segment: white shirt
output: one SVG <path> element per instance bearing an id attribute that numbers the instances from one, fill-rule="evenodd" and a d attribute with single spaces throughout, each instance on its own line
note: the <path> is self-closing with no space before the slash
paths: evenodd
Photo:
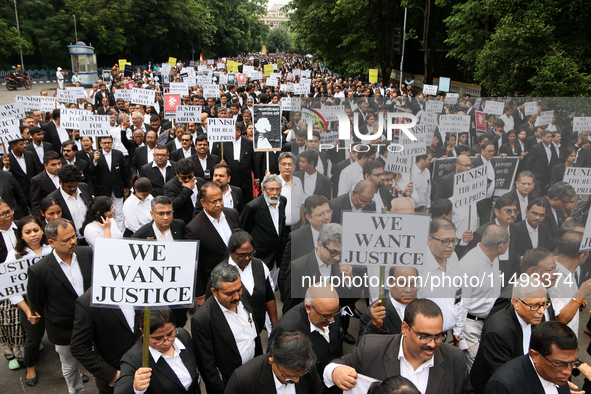
<path id="1" fill-rule="evenodd" d="M 231 311 L 220 304 L 216 297 L 216 300 L 233 334 L 243 364 L 251 360 L 255 355 L 255 338 L 258 336 L 256 330 L 253 318 L 252 313 L 248 312 L 242 303 L 240 301 L 237 307 L 237 312 Z"/>
<path id="2" fill-rule="evenodd" d="M 277 234 L 280 234 L 279 225 L 279 207 L 280 203 L 278 201 L 273 208 L 272 204 L 267 203 L 268 208 Z"/>
<path id="3" fill-rule="evenodd" d="M 539 226 L 535 229 L 531 227 L 527 219 L 525 221 L 528 232 L 534 249 L 538 247 L 538 243 L 539 239 L 538 234 L 538 230 Z"/>
<path id="4" fill-rule="evenodd" d="M 211 216 L 204 210 L 205 213 L 208 218 L 224 242 L 227 247 L 232 232 L 227 221 L 223 212 L 221 212 L 219 217 L 219 221 Z"/>
<path id="5" fill-rule="evenodd" d="M 59 257 L 55 251 L 52 252 L 57 261 L 60 267 L 69 281 L 78 296 L 80 296 L 84 293 L 84 289 L 83 278 L 79 264 L 78 264 L 76 255 L 74 252 L 71 256 L 71 261 L 70 266 L 66 263 Z"/>
<path id="6" fill-rule="evenodd" d="M 46 171 L 47 174 L 50 179 L 53 183 L 55 185 L 56 189 L 60 187 L 59 181 L 59 177 L 57 175 L 53 175 L 49 173 Z"/>
<path id="7" fill-rule="evenodd" d="M 199 160 L 201 167 L 204 172 L 204 174 L 207 168 L 207 155 L 206 158 L 202 160 L 202 159 L 197 156 L 197 157 Z"/>
<path id="8" fill-rule="evenodd" d="M 276 393 L 279 394 L 296 394 L 296 391 L 295 384 L 290 383 L 286 384 L 282 384 L 277 378 L 274 372 L 272 372 L 273 377 L 275 385 Z"/>
<path id="9" fill-rule="evenodd" d="M 431 193 L 431 178 L 430 171 L 427 167 L 425 170 L 421 171 L 415 163 L 413 163 L 412 179 L 413 185 L 413 192 L 410 197 L 413 201 L 416 208 L 424 207 L 429 209 L 431 203 L 430 199 Z M 402 179 L 397 183 L 403 191 L 410 182 L 410 174 L 402 174 Z"/>
<path id="10" fill-rule="evenodd" d="M 544 147 L 547 157 L 549 165 L 550 164 L 552 156 L 552 154 L 550 146 L 551 146 L 550 143 L 547 147 L 543 142 L 542 145 Z"/>
<path id="11" fill-rule="evenodd" d="M 239 161 L 240 161 L 241 142 L 241 138 L 238 138 L 237 140 L 233 142 L 233 150 L 234 160 Z"/>
<path id="12" fill-rule="evenodd" d="M 231 187 L 228 183 L 226 192 L 223 195 L 223 200 L 225 209 L 226 208 L 234 208 L 234 202 L 232 197 L 231 188 Z"/>
<path id="13" fill-rule="evenodd" d="M 17 252 L 12 247 L 7 254 L 6 262 L 15 261 L 16 257 L 15 256 Z M 9 299 L 12 305 L 15 305 L 25 300 L 22 295 L 16 295 Z M 40 255 L 43 255 L 51 253 L 53 249 L 50 245 L 43 245 Z M 25 248 L 26 255 L 21 256 L 21 258 L 27 257 L 31 255 L 36 255 L 27 245 Z"/>
<path id="14" fill-rule="evenodd" d="M 557 157 L 560 158 L 560 149 L 559 151 L 561 144 L 557 144 L 553 142 L 551 143 L 554 147 L 556 152 Z"/>
<path id="15" fill-rule="evenodd" d="M 150 149 L 150 147 L 146 145 L 147 147 L 147 163 L 153 162 L 154 160 L 154 158 L 153 158 L 155 147 L 154 149 Z"/>
<path id="16" fill-rule="evenodd" d="M 487 188 L 486 197 L 486 198 L 490 198 L 493 197 L 495 189 L 496 184 L 495 181 L 495 177 L 496 179 L 494 168 L 491 161 L 487 160 L 483 157 L 481 156 L 482 161 L 484 166 L 487 167 L 487 179 L 488 179 L 492 180 L 491 186 Z"/>
<path id="17" fill-rule="evenodd" d="M 551 382 L 548 381 L 541 377 L 537 371 L 533 362 L 530 355 L 530 357 L 529 358 L 536 373 L 544 390 L 544 394 L 558 394 L 558 389 L 556 385 Z"/>
<path id="18" fill-rule="evenodd" d="M 16 245 L 17 239 L 16 241 L 16 236 L 14 230 L 18 228 L 16 226 L 13 222 L 8 230 L 0 230 L 0 234 L 1 233 L 6 246 L 7 251 L 8 250 L 13 249 Z"/>
<path id="19" fill-rule="evenodd" d="M 429 376 L 430 368 L 434 366 L 434 357 L 432 357 L 427 361 L 422 364 L 415 370 L 405 358 L 404 353 L 403 346 L 404 338 L 402 336 L 399 350 L 398 357 L 400 361 L 400 375 L 404 377 L 413 382 L 421 394 L 425 394 L 428 382 Z"/>
<path id="20" fill-rule="evenodd" d="M 314 194 L 316 183 L 318 176 L 318 171 L 316 171 L 311 175 L 307 174 L 309 173 L 304 172 L 304 177 L 303 186 L 304 194 L 305 198 L 314 195 Z"/>
<path id="21" fill-rule="evenodd" d="M 509 117 L 504 114 L 498 118 L 504 121 L 504 129 L 505 133 L 507 133 L 512 130 L 514 129 L 514 120 L 512 116 L 509 116 Z"/>
<path id="22" fill-rule="evenodd" d="M 359 182 L 363 180 L 363 170 L 357 161 L 348 166 L 342 171 L 339 179 L 338 194 L 339 196 L 347 193 L 353 190 L 357 184 Z"/>
<path id="23" fill-rule="evenodd" d="M 248 291 L 252 295 L 255 287 L 254 278 L 252 268 L 252 262 L 247 265 L 243 270 L 239 267 L 237 263 L 230 257 L 228 263 L 237 267 L 239 271 L 241 278 L 242 284 Z M 266 265 L 267 264 L 262 264 L 263 269 L 264 271 L 265 279 L 270 280 L 272 288 L 274 286 L 273 282 L 269 275 L 269 270 Z"/>
<path id="24" fill-rule="evenodd" d="M 469 277 L 485 277 L 487 281 L 485 285 L 478 287 L 473 287 L 468 284 L 462 289 L 462 296 L 464 299 L 461 319 L 465 320 L 468 313 L 477 317 L 485 319 L 491 310 L 496 300 L 501 294 L 502 281 L 500 279 L 499 257 L 495 258 L 491 261 L 481 248 L 480 242 L 476 247 L 469 251 L 459 262 L 460 270 Z M 493 282 L 491 287 L 491 279 Z"/>
<path id="25" fill-rule="evenodd" d="M 528 204 L 528 200 L 527 195 L 525 198 L 521 196 L 521 195 L 517 190 L 517 193 L 516 193 L 518 197 L 520 209 L 521 211 L 521 216 L 522 220 L 526 220 L 526 211 Z"/>
<path id="26" fill-rule="evenodd" d="M 73 221 L 76 231 L 79 231 L 83 224 L 86 212 L 86 205 L 81 196 L 81 192 L 79 188 L 77 188 L 76 193 L 76 198 L 64 192 L 61 186 L 59 189 L 63 199 L 64 199 L 72 217 Z"/>
<path id="27" fill-rule="evenodd" d="M 310 321 L 310 333 L 314 332 L 315 331 L 319 333 L 327 342 L 328 343 L 330 343 L 330 334 L 329 327 L 321 328 L 320 328 L 316 326 Z"/>
<path id="28" fill-rule="evenodd" d="M 32 144 L 39 159 L 41 163 L 43 163 L 44 151 L 43 144 L 42 144 L 39 146 L 38 146 L 33 142 Z"/>
<path id="29" fill-rule="evenodd" d="M 184 150 L 186 149 L 182 148 L 182 151 L 184 158 L 190 158 L 192 155 L 191 147 L 190 146 L 188 150 Z M 201 162 L 201 159 L 200 160 Z M 205 169 L 204 170 L 205 172 Z"/>
<path id="30" fill-rule="evenodd" d="M 109 169 L 109 171 L 111 171 L 112 163 L 112 151 L 108 152 L 107 153 L 104 149 L 102 152 L 102 153 Z"/>
<path id="31" fill-rule="evenodd" d="M 555 286 L 548 289 L 548 291 L 556 315 L 558 316 L 561 310 L 568 305 L 578 290 L 578 287 L 575 280 L 574 273 L 572 273 L 563 265 L 560 262 L 556 261 L 557 272 L 561 275 L 556 282 Z M 579 325 L 579 312 L 578 309 L 571 321 L 566 324 L 568 325 L 578 337 Z"/>
<path id="32" fill-rule="evenodd" d="M 25 157 L 23 153 L 20 158 L 15 155 L 11 150 L 10 152 L 11 154 L 15 159 L 24 173 L 27 174 L 27 171 Z"/>
<path id="33" fill-rule="evenodd" d="M 291 187 L 281 176 L 282 184 L 281 195 L 287 198 L 287 203 L 285 211 L 286 217 L 286 225 L 289 226 L 293 225 L 299 221 L 300 212 L 300 208 L 304 201 L 305 197 L 301 180 L 297 177 L 291 176 Z"/>
<path id="34" fill-rule="evenodd" d="M 401 303 L 396 300 L 390 295 L 390 300 L 401 321 L 404 321 L 404 317 L 405 309 L 407 305 Z"/>
<path id="35" fill-rule="evenodd" d="M 523 336 L 523 354 L 527 354 L 529 351 L 529 347 L 531 336 L 531 324 L 528 324 L 514 311 L 517 317 L 519 323 L 522 330 Z"/>
<path id="36" fill-rule="evenodd" d="M 144 201 L 142 201 L 134 194 L 133 194 L 125 200 L 123 207 L 123 211 L 125 219 L 125 223 L 126 227 L 133 232 L 135 232 L 144 225 L 152 221 L 151 214 L 151 202 L 153 197 L 150 193 Z"/>
<path id="37" fill-rule="evenodd" d="M 84 230 L 84 237 L 90 246 L 94 249 L 95 245 L 96 238 L 104 238 L 105 229 L 95 220 L 87 225 Z M 119 239 L 123 238 L 123 234 L 116 224 L 115 220 L 111 218 L 110 221 L 111 221 L 110 232 L 111 234 L 110 239 Z"/>
<path id="38" fill-rule="evenodd" d="M 189 372 L 187 368 L 184 364 L 182 359 L 180 355 L 181 351 L 185 349 L 184 344 L 176 337 L 172 345 L 174 349 L 174 353 L 172 357 L 165 355 L 159 351 L 149 347 L 150 353 L 156 364 L 159 360 L 161 356 L 170 367 L 186 390 L 191 386 L 193 381 Z M 136 391 L 137 394 L 142 393 Z"/>
<path id="39" fill-rule="evenodd" d="M 57 132 L 61 143 L 62 143 L 70 139 L 70 137 L 68 133 L 65 128 L 61 128 L 63 127 L 57 125 L 53 119 L 52 121 L 56 127 Z"/>
<path id="40" fill-rule="evenodd" d="M 174 240 L 170 227 L 166 230 L 164 234 L 159 230 L 154 222 L 152 225 L 154 231 L 156 236 L 157 241 L 162 242 L 170 242 L 174 241 Z"/>

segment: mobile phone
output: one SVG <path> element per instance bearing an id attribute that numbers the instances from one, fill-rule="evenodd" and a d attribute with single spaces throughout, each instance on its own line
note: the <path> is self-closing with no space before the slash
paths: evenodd
<path id="1" fill-rule="evenodd" d="M 105 220 L 106 222 L 106 215 L 105 217 L 104 213 L 97 213 L 95 216 L 95 218 L 97 222 L 102 224 Z"/>

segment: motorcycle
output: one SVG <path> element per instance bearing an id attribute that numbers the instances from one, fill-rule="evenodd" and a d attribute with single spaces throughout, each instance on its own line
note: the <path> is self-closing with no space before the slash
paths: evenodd
<path id="1" fill-rule="evenodd" d="M 13 74 L 5 77 L 6 86 L 8 90 L 16 90 L 20 87 L 25 87 L 29 91 L 32 87 L 31 77 L 30 79 L 27 72 L 23 72 L 19 77 Z"/>

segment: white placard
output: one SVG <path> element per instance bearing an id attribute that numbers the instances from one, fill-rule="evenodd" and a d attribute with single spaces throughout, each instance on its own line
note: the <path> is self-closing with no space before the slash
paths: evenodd
<path id="1" fill-rule="evenodd" d="M 553 109 L 552 111 L 543 111 L 537 119 L 538 119 L 538 125 L 549 125 L 552 121 L 554 113 Z"/>
<path id="2" fill-rule="evenodd" d="M 187 83 L 183 82 L 170 82 L 169 91 L 169 93 L 175 93 L 183 95 L 188 95 L 189 93 L 189 88 Z"/>
<path id="3" fill-rule="evenodd" d="M 132 88 L 131 103 L 134 104 L 146 105 L 150 106 L 154 105 L 155 99 L 155 90 L 151 90 L 135 88 Z"/>
<path id="4" fill-rule="evenodd" d="M 573 120 L 573 132 L 587 131 L 591 131 L 591 117 L 574 117 Z"/>
<path id="5" fill-rule="evenodd" d="M 588 215 L 583 236 L 580 247 L 580 253 L 591 250 L 591 215 Z"/>
<path id="6" fill-rule="evenodd" d="M 86 97 L 85 92 L 83 87 L 67 87 L 66 90 L 73 92 L 74 96 L 75 94 L 76 99 L 86 99 Z"/>
<path id="7" fill-rule="evenodd" d="M 297 83 L 299 84 L 293 84 L 294 94 L 297 95 L 308 95 L 310 92 L 310 88 L 309 84 L 301 83 Z"/>
<path id="8" fill-rule="evenodd" d="M 277 78 L 273 78 L 269 77 L 266 80 L 266 85 L 269 86 L 275 87 L 278 86 L 279 82 Z"/>
<path id="9" fill-rule="evenodd" d="M 74 92 L 70 92 L 72 91 L 58 89 L 56 98 L 58 102 L 63 103 L 77 103 L 77 100 Z"/>
<path id="10" fill-rule="evenodd" d="M 21 139 L 23 138 L 20 133 L 19 124 L 19 120 L 13 116 L 14 117 L 2 118 L 0 120 L 0 142 L 9 142 L 15 140 Z"/>
<path id="11" fill-rule="evenodd" d="M 197 258 L 198 242 L 163 242 L 126 239 L 97 238 L 94 253 L 92 281 L 92 305 L 129 305 L 139 307 L 151 306 L 180 305 L 188 306 L 193 304 L 197 267 Z"/>
<path id="12" fill-rule="evenodd" d="M 80 130 L 81 126 L 80 125 L 80 117 L 83 115 L 90 115 L 93 113 L 87 110 L 73 109 L 60 109 L 60 127 L 67 129 L 73 129 Z"/>
<path id="13" fill-rule="evenodd" d="M 591 168 L 567 167 L 564 174 L 563 181 L 568 183 L 574 188 L 577 195 L 591 195 Z"/>
<path id="14" fill-rule="evenodd" d="M 185 74 L 189 76 L 193 76 L 195 75 L 195 71 L 194 67 L 183 67 L 181 70 L 181 75 Z"/>
<path id="15" fill-rule="evenodd" d="M 423 87 L 422 93 L 425 94 L 429 95 L 433 95 L 433 96 L 437 95 L 438 87 L 437 85 L 432 85 L 424 84 Z"/>
<path id="16" fill-rule="evenodd" d="M 208 59 L 207 62 L 208 65 L 214 65 L 214 60 L 212 59 Z"/>
<path id="17" fill-rule="evenodd" d="M 524 114 L 525 116 L 536 115 L 537 113 L 537 102 L 535 101 L 533 102 L 528 102 L 524 103 Z"/>
<path id="18" fill-rule="evenodd" d="M 163 75 L 168 74 L 171 72 L 172 68 L 172 66 L 168 63 L 163 63 L 160 69 L 161 74 Z"/>
<path id="19" fill-rule="evenodd" d="M 247 75 L 247 76 L 255 72 L 254 66 L 250 66 L 244 65 L 243 68 L 243 73 Z"/>
<path id="20" fill-rule="evenodd" d="M 216 142 L 233 142 L 236 138 L 236 133 L 235 120 L 228 118 L 208 118 L 208 124 L 207 135 L 209 143 Z"/>
<path id="21" fill-rule="evenodd" d="M 301 111 L 301 98 L 291 97 L 284 97 L 282 98 L 281 99 L 281 110 L 284 111 L 292 111 L 294 112 Z M 286 85 L 282 85 L 282 87 L 284 86 Z"/>
<path id="22" fill-rule="evenodd" d="M 220 75 L 218 83 L 220 84 L 218 85 L 224 85 L 228 84 L 228 74 L 224 74 Z"/>
<path id="23" fill-rule="evenodd" d="M 454 175 L 453 202 L 455 209 L 475 203 L 486 198 L 487 186 L 487 166 L 483 165 L 468 171 L 463 172 Z M 472 214 L 476 214 L 474 211 Z"/>
<path id="24" fill-rule="evenodd" d="M 301 70 L 301 77 L 304 78 L 310 78 L 311 74 L 311 70 Z"/>
<path id="25" fill-rule="evenodd" d="M 192 87 L 197 85 L 196 77 L 194 76 L 185 76 L 187 77 L 183 77 L 183 82 L 187 84 L 188 87 Z"/>
<path id="26" fill-rule="evenodd" d="M 401 156 L 409 156 L 413 157 L 425 154 L 427 145 L 426 138 L 426 126 L 419 124 L 411 129 L 412 134 L 418 139 L 414 140 L 412 139 L 404 133 L 400 134 L 398 143 L 405 149 L 397 154 Z"/>
<path id="27" fill-rule="evenodd" d="M 117 100 L 121 98 L 126 102 L 131 102 L 131 90 L 125 89 L 116 89 L 114 93 L 116 101 Z"/>
<path id="28" fill-rule="evenodd" d="M 201 119 L 202 106 L 192 106 L 178 105 L 176 108 L 176 123 L 200 123 Z"/>
<path id="29" fill-rule="evenodd" d="M 412 157 L 408 156 L 402 156 L 395 154 L 389 153 L 387 158 L 385 159 L 385 163 L 384 170 L 389 172 L 405 174 L 410 172 L 410 168 L 412 163 Z"/>
<path id="30" fill-rule="evenodd" d="M 423 264 L 426 250 L 428 249 L 428 238 L 430 219 L 430 215 L 423 215 L 363 213 L 343 212 L 342 257 L 341 264 L 364 266 L 409 266 L 416 267 Z"/>
<path id="31" fill-rule="evenodd" d="M 281 73 L 272 73 L 268 76 L 271 78 L 277 78 L 277 79 L 281 78 Z"/>
<path id="32" fill-rule="evenodd" d="M 262 80 L 263 78 L 263 72 L 259 72 L 261 71 L 257 72 L 253 72 L 251 75 L 251 79 L 254 81 L 255 80 Z"/>
<path id="33" fill-rule="evenodd" d="M 457 104 L 459 98 L 459 94 L 457 93 L 446 93 L 445 98 L 445 104 L 449 104 L 453 105 Z"/>
<path id="34" fill-rule="evenodd" d="M 204 74 L 206 75 L 198 75 L 196 81 L 196 83 L 200 86 L 211 84 L 212 84 L 212 75 L 208 74 Z"/>
<path id="35" fill-rule="evenodd" d="M 301 69 L 293 69 L 292 71 L 294 76 L 298 76 L 301 75 Z"/>
<path id="36" fill-rule="evenodd" d="M 224 69 L 225 67 L 225 63 L 217 63 L 217 69 Z"/>
<path id="37" fill-rule="evenodd" d="M 425 124 L 429 125 L 438 126 L 438 114 L 434 112 L 430 112 L 422 111 L 421 113 L 420 122 L 421 124 Z"/>
<path id="38" fill-rule="evenodd" d="M 287 89 L 287 91 L 290 92 L 294 92 L 294 83 L 290 82 L 288 82 L 286 83 Z"/>
<path id="39" fill-rule="evenodd" d="M 320 143 L 321 145 L 325 145 L 336 146 L 336 142 L 338 141 L 338 132 L 323 132 L 325 133 L 320 133 Z"/>
<path id="40" fill-rule="evenodd" d="M 208 69 L 207 65 L 198 65 L 198 71 L 206 71 Z"/>
<path id="41" fill-rule="evenodd" d="M 80 116 L 80 137 L 106 137 L 111 136 L 110 131 L 111 128 L 110 123 L 110 115 L 90 115 L 84 114 Z"/>
<path id="42" fill-rule="evenodd" d="M 470 128 L 470 115 L 440 115 L 439 126 L 439 130 L 442 135 L 445 133 L 454 133 L 469 132 Z"/>
<path id="43" fill-rule="evenodd" d="M 3 264 L 3 268 L 0 272 L 0 300 L 7 299 L 16 296 L 24 296 L 27 292 L 28 272 L 28 268 L 38 262 L 49 253 L 39 255 L 31 254 L 22 259 L 10 261 Z"/>
<path id="44" fill-rule="evenodd" d="M 444 104 L 443 101 L 437 100 L 427 100 L 424 107 L 426 112 L 439 113 L 443 112 L 443 108 Z"/>
<path id="45" fill-rule="evenodd" d="M 51 112 L 55 107 L 55 98 L 46 96 L 16 96 L 15 100 L 22 103 L 23 109 L 25 111 L 31 111 L 36 110 L 42 112 Z"/>
<path id="46" fill-rule="evenodd" d="M 203 90 L 203 94 L 204 98 L 219 98 L 220 96 L 220 90 L 218 85 L 212 84 L 206 84 L 201 86 Z"/>
<path id="47" fill-rule="evenodd" d="M 501 116 L 505 113 L 504 112 L 505 103 L 503 102 L 488 100 L 485 104 L 484 111 L 485 113 L 497 115 L 497 116 Z"/>

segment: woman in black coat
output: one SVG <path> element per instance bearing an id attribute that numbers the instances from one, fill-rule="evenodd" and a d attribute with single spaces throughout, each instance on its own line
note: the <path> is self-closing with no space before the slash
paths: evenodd
<path id="1" fill-rule="evenodd" d="M 552 170 L 551 176 L 549 184 L 549 187 L 555 183 L 559 182 L 563 180 L 566 169 L 566 167 L 573 167 L 577 157 L 576 151 L 573 147 L 569 147 L 565 149 L 565 150 L 561 158 L 561 163 L 555 166 Z"/>

